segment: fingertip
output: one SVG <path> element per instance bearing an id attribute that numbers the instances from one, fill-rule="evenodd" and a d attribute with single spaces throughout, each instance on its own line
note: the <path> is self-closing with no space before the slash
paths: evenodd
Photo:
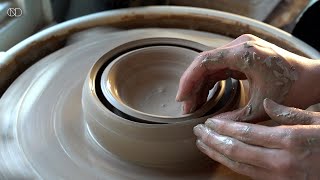
<path id="1" fill-rule="evenodd" d="M 179 92 L 176 96 L 175 100 L 177 101 L 175 102 L 182 102 L 182 98 L 180 97 Z"/>
<path id="2" fill-rule="evenodd" d="M 189 109 L 190 109 L 186 103 L 184 102 L 183 101 L 182 110 L 182 115 L 185 115 L 189 113 Z"/>
<path id="3" fill-rule="evenodd" d="M 182 106 L 182 115 L 185 115 L 185 107 L 183 103 Z"/>
<path id="4" fill-rule="evenodd" d="M 186 90 L 186 87 L 184 87 L 180 85 L 175 99 L 177 102 L 181 102 L 186 101 L 189 99 L 190 99 L 192 92 Z"/>
<path id="5" fill-rule="evenodd" d="M 194 112 L 196 110 L 196 106 L 195 102 L 191 100 L 186 100 L 188 101 L 183 101 L 182 110 L 183 114 L 188 114 Z"/>
<path id="6" fill-rule="evenodd" d="M 204 142 L 199 139 L 196 140 L 196 144 L 198 148 L 198 149 L 205 153 L 209 148 Z"/>
<path id="7" fill-rule="evenodd" d="M 292 119 L 293 115 L 292 112 L 292 108 L 281 105 L 277 103 L 272 100 L 266 98 L 263 103 L 265 110 L 265 111 L 271 119 L 281 124 L 297 124 L 297 120 L 298 121 L 300 120 L 296 118 Z"/>
<path id="8" fill-rule="evenodd" d="M 276 113 L 281 109 L 278 109 L 284 107 L 280 105 L 272 100 L 268 98 L 265 98 L 263 102 L 264 110 L 265 108 L 266 113 L 270 115 L 269 113 Z"/>
<path id="9" fill-rule="evenodd" d="M 265 98 L 263 102 L 264 108 L 269 109 L 270 107 L 270 105 L 271 107 L 274 102 L 268 98 Z"/>
<path id="10" fill-rule="evenodd" d="M 263 104 L 265 111 L 268 111 L 269 110 L 271 105 L 269 104 L 273 102 L 270 101 L 270 99 L 266 98 L 263 100 Z"/>

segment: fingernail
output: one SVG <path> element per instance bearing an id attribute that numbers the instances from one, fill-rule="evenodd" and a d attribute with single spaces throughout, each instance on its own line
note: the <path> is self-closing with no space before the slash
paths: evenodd
<path id="1" fill-rule="evenodd" d="M 193 130 L 194 134 L 198 137 L 201 137 L 204 132 L 205 127 L 204 126 L 203 124 L 199 124 L 193 128 Z"/>
<path id="2" fill-rule="evenodd" d="M 188 100 L 191 95 L 185 95 L 183 96 L 178 94 L 176 97 L 176 101 L 178 102 L 182 102 Z"/>
<path id="3" fill-rule="evenodd" d="M 196 109 L 196 105 L 193 105 L 189 112 L 187 113 L 191 113 L 195 111 Z"/>
<path id="4" fill-rule="evenodd" d="M 184 104 L 182 105 L 183 115 L 188 114 L 189 114 L 189 112 L 187 108 L 186 109 L 186 104 Z"/>
<path id="5" fill-rule="evenodd" d="M 269 110 L 276 114 L 280 113 L 281 111 L 281 107 L 283 107 L 272 100 L 268 98 L 265 98 L 263 102 L 264 107 Z"/>
<path id="6" fill-rule="evenodd" d="M 200 140 L 198 139 L 196 142 L 197 147 L 201 150 L 205 150 L 208 149 L 208 146 Z"/>
<path id="7" fill-rule="evenodd" d="M 269 98 L 265 98 L 263 103 L 265 103 L 263 104 L 269 107 L 270 106 L 271 107 L 275 105 L 276 105 L 276 103 L 270 99 Z"/>
<path id="8" fill-rule="evenodd" d="M 182 102 L 182 101 L 179 95 L 177 95 L 175 100 L 178 102 Z"/>
<path id="9" fill-rule="evenodd" d="M 183 103 L 182 108 L 182 113 L 185 114 L 185 105 Z"/>
<path id="10" fill-rule="evenodd" d="M 216 124 L 216 120 L 211 118 L 212 119 L 208 119 L 205 123 L 205 125 L 211 128 L 214 128 Z"/>

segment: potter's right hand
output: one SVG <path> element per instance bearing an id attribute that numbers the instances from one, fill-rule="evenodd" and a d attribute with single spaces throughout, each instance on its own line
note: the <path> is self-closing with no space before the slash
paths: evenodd
<path id="1" fill-rule="evenodd" d="M 249 122 L 261 121 L 267 119 L 267 115 L 264 110 L 263 105 L 263 99 L 269 98 L 285 105 L 300 108 L 305 108 L 315 103 L 319 102 L 318 93 L 320 92 L 313 82 L 314 76 L 309 75 L 313 72 L 312 65 L 315 61 L 302 57 L 287 51 L 277 46 L 252 35 L 243 35 L 223 47 L 201 53 L 188 68 L 184 73 L 180 80 L 179 89 L 176 97 L 177 101 L 183 102 L 184 113 L 188 113 L 192 112 L 201 106 L 206 100 L 209 91 L 217 81 L 223 80 L 230 77 L 241 80 L 247 79 L 249 82 L 249 95 L 250 99 L 248 103 L 244 108 L 231 112 L 220 114 L 220 118 Z M 308 88 L 312 88 L 311 92 Z M 316 72 L 319 73 L 319 68 Z"/>

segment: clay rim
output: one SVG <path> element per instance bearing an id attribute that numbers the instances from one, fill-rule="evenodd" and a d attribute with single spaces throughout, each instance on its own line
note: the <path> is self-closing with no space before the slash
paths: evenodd
<path id="1" fill-rule="evenodd" d="M 103 93 L 101 85 L 101 79 L 104 71 L 111 62 L 121 55 L 137 49 L 153 46 L 173 46 L 185 48 L 199 52 L 205 51 L 210 49 L 210 48 L 202 44 L 183 39 L 173 38 L 145 38 L 147 39 L 142 39 L 123 44 L 111 50 L 105 54 L 94 64 L 90 70 L 89 75 L 90 79 L 89 83 L 89 87 L 91 87 L 91 92 L 95 95 L 105 108 L 109 109 L 110 111 L 123 118 L 129 120 L 142 123 L 157 124 L 168 124 L 181 122 L 181 118 L 161 116 L 158 116 L 161 118 L 153 118 L 151 121 L 148 116 L 148 118 L 144 119 L 132 116 L 122 111 L 109 102 Z M 233 84 L 231 79 L 227 79 L 229 80 L 225 80 L 225 90 L 220 91 L 221 98 L 216 103 L 204 116 L 212 114 L 220 109 L 230 101 L 229 99 L 233 98 L 232 93 Z M 192 119 L 193 118 L 188 118 L 188 114 L 183 121 L 184 122 Z M 191 45 L 187 46 L 186 44 Z"/>
<path id="2" fill-rule="evenodd" d="M 287 47 L 288 50 L 295 53 L 316 59 L 320 57 L 320 53 L 307 44 L 284 31 L 262 22 L 235 14 L 208 9 L 192 7 L 172 6 L 150 6 L 146 7 L 141 7 L 122 9 L 96 13 L 73 19 L 43 30 L 33 35 L 17 44 L 4 53 L 1 59 L 2 63 L 0 69 L 5 69 L 5 71 L 0 71 L 0 77 L 10 77 L 0 81 L 0 98 L 13 81 L 24 71 L 31 65 L 45 56 L 62 47 L 59 44 L 63 42 L 67 37 L 76 32 L 98 26 L 105 26 L 118 27 L 122 25 L 126 26 L 130 29 L 145 27 L 159 27 L 172 28 L 191 29 L 219 34 L 234 38 L 244 33 L 251 33 L 271 42 L 281 47 Z M 132 23 L 137 23 L 137 26 L 132 26 Z M 216 28 L 222 25 L 226 28 Z"/>
<path id="3" fill-rule="evenodd" d="M 201 117 L 209 111 L 217 104 L 218 99 L 220 99 L 223 93 L 225 87 L 225 83 L 219 82 L 214 86 L 214 95 L 199 109 L 196 112 L 189 114 L 174 116 L 169 116 L 152 114 L 141 111 L 131 107 L 122 101 L 120 96 L 115 95 L 112 89 L 113 88 L 109 89 L 106 83 L 109 79 L 110 74 L 114 66 L 115 66 L 122 61 L 121 57 L 123 57 L 132 52 L 137 52 L 146 48 L 151 47 L 179 47 L 176 45 L 165 46 L 155 45 L 136 49 L 127 53 L 121 55 L 115 59 L 107 66 L 102 75 L 100 85 L 105 98 L 116 108 L 122 112 L 131 116 L 132 116 L 149 121 L 162 123 L 178 122 L 187 120 L 191 118 L 197 118 Z M 197 46 L 197 44 L 201 45 L 201 44 L 190 41 Z M 193 51 L 199 53 L 200 49 L 199 51 Z"/>

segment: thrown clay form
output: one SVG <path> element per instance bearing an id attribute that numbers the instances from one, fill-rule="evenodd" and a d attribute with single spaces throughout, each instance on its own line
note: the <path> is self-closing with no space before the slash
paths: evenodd
<path id="1" fill-rule="evenodd" d="M 182 179 L 186 180 L 197 179 L 248 179 L 219 164 L 212 165 L 208 169 L 197 163 L 185 163 L 194 169 L 181 169 L 177 171 L 151 168 L 137 165 L 124 160 L 125 156 L 119 157 L 108 149 L 107 143 L 120 143 L 119 133 L 127 132 L 140 133 L 144 138 L 137 142 L 145 143 L 154 128 L 153 124 L 140 123 L 129 120 L 115 114 L 113 109 L 102 104 L 96 96 L 88 96 L 91 100 L 96 102 L 97 111 L 109 114 L 104 116 L 98 121 L 93 121 L 91 128 L 84 119 L 81 105 L 82 89 L 85 79 L 90 67 L 106 52 L 117 46 L 137 39 L 155 37 L 171 37 L 192 40 L 214 48 L 225 44 L 232 39 L 226 36 L 235 37 L 245 33 L 252 33 L 294 52 L 316 58 L 320 58 L 319 53 L 307 45 L 284 32 L 259 22 L 231 14 L 215 11 L 194 8 L 176 7 L 148 7 L 144 8 L 127 9 L 100 13 L 77 19 L 51 27 L 35 35 L 20 43 L 6 52 L 1 56 L 0 71 L 0 83 L 1 93 L 5 91 L 0 100 L 0 179 L 125 179 Z M 77 31 L 102 25 L 127 27 L 124 31 L 116 28 L 114 31 L 87 36 L 87 39 L 81 39 L 60 49 L 56 44 Z M 158 29 L 127 30 L 138 27 L 165 27 Z M 171 27 L 178 28 L 193 28 L 199 31 L 167 29 Z M 127 154 L 134 153 L 127 143 Z M 176 126 L 180 123 L 172 123 L 177 125 L 165 124 L 160 127 Z M 202 32 L 198 30 L 227 35 L 225 36 Z M 141 130 L 148 129 L 145 133 L 137 132 L 137 128 Z M 159 143 L 169 137 L 165 136 L 157 141 Z M 93 94 L 92 86 L 88 86 L 88 90 Z M 39 61 L 29 69 L 28 65 Z M 106 131 L 106 128 L 113 129 L 118 131 Z M 176 140 L 183 144 L 183 138 Z M 110 114 L 110 121 L 105 121 Z M 108 133 L 113 136 L 103 137 Z"/>
<path id="2" fill-rule="evenodd" d="M 155 70 L 147 64 L 158 62 L 157 68 L 165 61 L 170 62 L 171 71 L 174 75 L 177 84 L 172 84 L 178 86 L 179 77 L 188 66 L 196 54 L 195 50 L 199 52 L 207 48 L 206 46 L 183 39 L 173 38 L 162 38 L 147 38 L 129 42 L 122 45 L 109 51 L 105 54 L 93 65 L 83 86 L 82 99 L 82 108 L 84 120 L 86 121 L 90 135 L 105 149 L 122 159 L 146 166 L 166 168 L 178 168 L 190 166 L 190 162 L 199 162 L 204 161 L 204 156 L 198 150 L 195 145 L 195 137 L 192 130 L 195 125 L 205 121 L 210 116 L 216 113 L 222 112 L 227 109 L 231 110 L 233 105 L 236 104 L 239 91 L 238 82 L 230 79 L 222 83 L 218 93 L 211 101 L 213 105 L 217 105 L 209 115 L 197 118 L 187 117 L 182 121 L 174 121 L 174 118 L 168 119 L 166 117 L 158 118 L 146 115 L 144 116 L 138 113 L 119 114 L 111 105 L 118 104 L 108 101 L 102 94 L 104 88 L 113 85 L 120 88 L 114 90 L 114 94 L 119 98 L 114 102 L 122 101 L 121 95 L 130 91 L 136 91 L 134 82 L 131 86 L 122 90 L 121 86 L 126 85 L 125 81 L 130 82 L 130 77 L 138 76 L 143 70 L 136 70 L 137 66 L 144 65 L 144 69 Z M 141 51 L 140 47 L 149 48 L 145 53 L 159 54 L 159 50 L 162 54 L 169 53 L 178 53 L 182 59 L 189 58 L 189 62 L 182 61 L 185 68 L 181 69 L 173 64 L 179 62 L 175 59 L 165 59 L 161 58 L 152 60 L 145 58 L 139 52 L 139 59 L 133 58 L 132 60 L 129 55 L 135 55 L 136 50 L 131 51 L 127 54 L 123 53 L 136 48 Z M 118 77 L 116 74 L 106 74 L 106 72 L 113 72 L 112 67 L 123 76 Z M 125 56 L 130 60 L 112 61 L 119 56 L 120 59 Z M 183 57 L 191 52 L 187 49 L 194 49 L 191 51 L 192 57 Z M 169 82 L 165 81 L 161 85 L 171 83 L 169 78 Z M 116 70 L 119 66 L 127 69 Z M 171 94 L 176 95 L 176 89 Z M 111 69 L 105 67 L 110 64 Z M 162 73 L 163 69 L 157 72 Z M 164 73 L 171 73 L 166 70 Z M 124 109 L 120 105 L 120 110 Z M 106 82 L 110 84 L 102 83 Z"/>
<path id="3" fill-rule="evenodd" d="M 207 113 L 218 101 L 221 97 L 223 93 L 219 82 L 211 92 L 214 98 L 194 113 L 183 115 L 181 103 L 175 101 L 175 97 L 178 89 L 179 80 L 183 73 L 199 53 L 210 48 L 195 42 L 180 39 L 160 38 L 157 39 L 146 39 L 128 43 L 120 46 L 104 55 L 99 61 L 107 62 L 110 58 L 121 51 L 126 51 L 126 49 L 133 49 L 133 50 L 123 54 L 113 60 L 106 68 L 103 72 L 101 79 L 101 88 L 104 95 L 109 102 L 116 108 L 126 114 L 143 120 L 147 122 L 168 123 L 180 122 L 200 117 Z M 166 43 L 172 43 L 165 46 Z"/>
<path id="4" fill-rule="evenodd" d="M 124 31 L 93 36 L 88 39 L 72 44 L 49 55 L 30 68 L 17 79 L 2 97 L 0 107 L 2 113 L 6 118 L 1 119 L 1 132 L 5 135 L 1 142 L 1 160 L 0 167 L 1 175 L 18 179 L 26 178 L 33 179 L 55 179 L 59 177 L 65 179 L 190 179 L 208 179 L 212 177 L 229 179 L 235 176 L 242 178 L 224 167 L 214 166 L 214 170 L 205 165 L 193 162 L 194 159 L 203 158 L 195 146 L 195 137 L 192 132 L 193 126 L 205 120 L 205 118 L 181 123 L 163 124 L 154 124 L 140 123 L 123 118 L 114 113 L 111 107 L 106 107 L 95 95 L 92 85 L 81 91 L 91 67 L 101 56 L 115 47 L 128 42 L 143 38 L 164 37 L 181 38 L 200 42 L 206 45 L 212 44 L 218 41 L 226 43 L 231 40 L 226 37 L 193 31 L 177 30 L 147 29 L 140 30 Z M 167 164 L 171 164 L 172 169 L 175 163 L 179 163 L 178 170 L 153 169 L 149 166 L 159 166 L 163 167 Z M 84 103 L 87 107 L 83 109 L 81 103 L 88 97 L 88 102 Z M 190 167 L 185 170 L 180 159 L 185 159 L 184 165 Z M 128 161 L 146 165 L 141 167 Z M 161 161 L 161 157 L 168 157 Z M 176 153 L 186 151 L 181 154 Z M 191 173 L 190 168 L 194 168 Z"/>

